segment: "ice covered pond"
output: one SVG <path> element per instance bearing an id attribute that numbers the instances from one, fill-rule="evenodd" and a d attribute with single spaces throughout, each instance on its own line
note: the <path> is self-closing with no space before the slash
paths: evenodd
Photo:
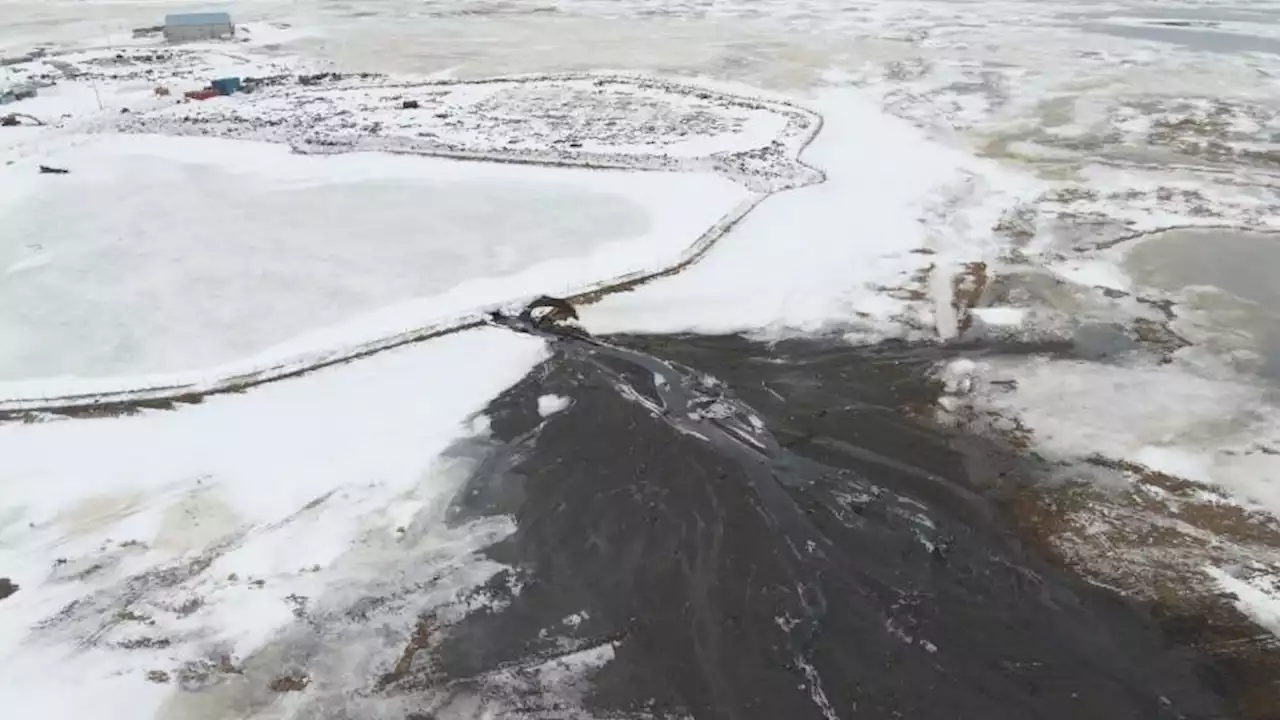
<path id="1" fill-rule="evenodd" d="M 1173 230 L 1153 235 L 1133 247 L 1126 257 L 1126 268 L 1138 283 L 1169 293 L 1180 299 L 1179 310 L 1185 330 L 1248 363 L 1270 381 L 1280 381 L 1280 290 L 1275 281 L 1275 269 L 1280 261 L 1280 233 L 1224 228 Z"/>
<path id="2" fill-rule="evenodd" d="M 0 274 L 0 332 L 7 339 L 0 351 L 0 380 L 67 375 L 87 377 L 192 370 L 257 354 L 311 331 L 418 298 L 439 315 L 539 292 L 563 292 L 640 267 L 662 264 L 679 254 L 745 194 L 733 183 L 709 175 L 563 170 L 362 153 L 333 157 L 293 156 L 284 146 L 205 139 L 102 136 L 83 140 L 59 154 L 59 163 L 74 170 L 69 175 L 39 175 L 32 166 L 5 168 L 20 190 L 0 204 Z"/>

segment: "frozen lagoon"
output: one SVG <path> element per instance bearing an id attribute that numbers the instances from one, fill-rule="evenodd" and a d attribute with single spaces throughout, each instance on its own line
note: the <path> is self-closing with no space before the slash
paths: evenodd
<path id="1" fill-rule="evenodd" d="M 7 340 L 0 352 L 0 381 L 63 375 L 97 377 L 197 370 L 265 353 L 310 331 L 359 320 L 360 315 L 417 299 L 439 318 L 544 292 L 567 294 L 602 279 L 670 261 L 746 196 L 745 189 L 713 175 L 552 169 L 364 153 L 319 158 L 291 154 L 285 146 L 209 139 L 136 136 L 82 137 L 53 157 L 74 170 L 69 176 L 39 175 L 27 164 L 0 169 L 6 185 L 20 190 L 0 201 L 0 226 L 6 228 L 0 250 L 0 328 Z"/>

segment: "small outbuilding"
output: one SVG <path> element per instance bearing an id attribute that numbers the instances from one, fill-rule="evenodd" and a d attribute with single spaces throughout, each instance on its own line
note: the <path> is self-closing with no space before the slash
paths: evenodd
<path id="1" fill-rule="evenodd" d="M 234 26 L 228 13 L 224 12 L 206 12 L 202 13 L 183 13 L 166 15 L 163 31 L 165 40 L 170 43 L 193 42 L 226 38 L 234 36 Z"/>
<path id="2" fill-rule="evenodd" d="M 239 77 L 228 77 L 212 80 L 209 86 L 220 95 L 230 95 L 243 90 L 243 83 Z"/>

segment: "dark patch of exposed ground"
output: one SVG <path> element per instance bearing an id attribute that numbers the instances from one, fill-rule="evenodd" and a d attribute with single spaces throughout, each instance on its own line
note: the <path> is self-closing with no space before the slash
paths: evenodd
<path id="1" fill-rule="evenodd" d="M 652 717 L 739 718 L 1215 718 L 1229 715 L 1221 695 L 1203 681 L 1213 675 L 1212 659 L 1171 646 L 1159 623 L 1139 607 L 1055 567 L 1009 523 L 1008 511 L 1037 468 L 999 445 L 935 427 L 916 412 L 932 405 L 938 392 L 926 375 L 943 351 L 890 345 L 864 349 L 806 340 L 765 347 L 732 337 L 617 337 L 609 342 L 644 354 L 570 340 L 538 371 L 493 402 L 488 411 L 499 447 L 459 496 L 455 517 L 510 512 L 518 522 L 516 534 L 489 550 L 495 559 L 515 567 L 517 594 L 509 577 L 494 581 L 488 591 L 508 604 L 430 634 L 379 688 L 400 695 L 443 684 L 483 694 L 482 677 L 583 648 L 612 644 L 615 657 L 595 675 L 585 703 L 600 715 L 643 712 Z M 559 702 L 533 690 L 520 698 L 514 716 L 571 716 Z M 572 398 L 571 407 L 544 420 L 537 412 L 537 398 L 548 392 Z M 565 632 L 562 619 L 580 612 L 585 620 Z M 418 664 L 412 657 L 430 644 L 432 661 Z"/>
<path id="2" fill-rule="evenodd" d="M 1163 629 L 1170 644 L 1202 658 L 1199 675 L 1206 685 L 1230 700 L 1238 716 L 1249 720 L 1280 719 L 1280 640 L 1236 609 L 1233 595 L 1222 592 L 1204 571 L 1205 567 L 1247 566 L 1272 575 L 1280 574 L 1280 521 L 1266 512 L 1241 506 L 1214 489 L 1124 463 L 1095 458 L 1093 462 L 1116 475 L 1111 483 L 1071 482 L 1051 487 L 1021 489 L 1014 505 L 1019 526 L 1056 562 L 1126 594 L 1143 605 Z"/>

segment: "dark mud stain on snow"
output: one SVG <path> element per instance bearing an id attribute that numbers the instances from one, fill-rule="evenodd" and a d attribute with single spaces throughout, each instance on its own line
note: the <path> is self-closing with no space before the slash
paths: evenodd
<path id="1" fill-rule="evenodd" d="M 576 693 L 591 712 L 608 717 L 787 718 L 1222 718 L 1221 699 L 1204 689 L 1188 659 L 1168 649 L 1155 623 L 1116 596 L 1055 571 L 1006 529 L 998 499 L 1030 469 L 1019 460 L 979 441 L 935 428 L 909 411 L 931 405 L 937 394 L 926 373 L 943 351 L 892 345 L 861 349 L 809 340 L 765 347 L 732 337 L 620 337 L 603 346 L 580 340 L 556 341 L 554 358 L 488 407 L 496 447 L 454 504 L 455 520 L 500 513 L 515 516 L 518 530 L 488 553 L 516 570 L 489 587 L 498 609 L 471 614 L 434 638 L 431 663 L 405 662 L 394 679 L 397 689 L 443 685 L 487 692 L 475 679 L 515 672 L 586 649 L 608 647 L 613 654 Z M 575 717 L 542 673 L 540 685 L 524 684 L 507 716 Z M 570 407 L 544 419 L 536 406 L 544 393 L 570 397 Z"/>

